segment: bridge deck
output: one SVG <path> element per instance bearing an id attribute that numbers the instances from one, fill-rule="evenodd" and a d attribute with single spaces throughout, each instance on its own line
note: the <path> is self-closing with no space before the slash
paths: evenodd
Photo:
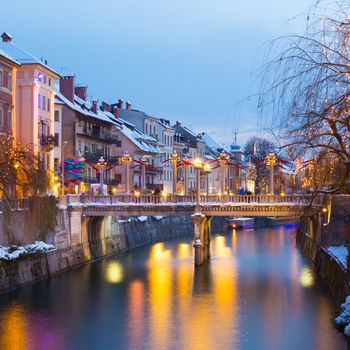
<path id="1" fill-rule="evenodd" d="M 120 216 L 132 216 L 147 215 L 151 216 L 160 215 L 166 216 L 175 215 L 188 215 L 192 214 L 196 211 L 208 216 L 299 216 L 304 209 L 312 204 L 312 208 L 319 209 L 323 203 L 321 198 L 312 199 L 310 196 L 293 195 L 287 196 L 266 195 L 256 196 L 201 196 L 201 201 L 199 205 L 195 202 L 194 196 L 145 196 L 137 197 L 130 195 L 104 196 L 68 195 L 60 197 L 60 205 L 72 207 L 72 209 L 80 207 L 83 215 L 90 216 L 105 216 L 109 215 Z"/>

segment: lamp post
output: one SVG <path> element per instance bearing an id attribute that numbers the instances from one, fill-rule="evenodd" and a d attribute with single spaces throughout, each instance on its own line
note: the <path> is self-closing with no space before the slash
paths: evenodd
<path id="1" fill-rule="evenodd" d="M 266 159 L 268 167 L 269 165 L 270 167 L 270 195 L 274 195 L 274 166 L 276 162 L 276 157 L 272 152 L 270 153 L 269 153 Z"/>
<path id="2" fill-rule="evenodd" d="M 203 166 L 202 161 L 201 159 L 197 157 L 194 161 L 194 167 L 196 171 L 196 181 L 197 185 L 196 192 L 196 204 L 199 205 L 200 203 L 200 176 L 201 170 Z"/>
<path id="3" fill-rule="evenodd" d="M 208 197 L 209 194 L 209 176 L 211 172 L 211 168 L 209 164 L 204 164 L 203 169 L 204 172 L 206 176 L 206 191 Z"/>
<path id="4" fill-rule="evenodd" d="M 171 157 L 173 169 L 172 187 L 172 194 L 175 195 L 176 195 L 177 191 L 177 162 L 179 159 L 178 155 L 177 154 L 175 150 Z"/>
<path id="5" fill-rule="evenodd" d="M 141 192 L 143 192 L 145 190 L 146 186 L 146 165 L 147 159 L 143 157 L 141 160 L 141 185 L 140 183 Z"/>
<path id="6" fill-rule="evenodd" d="M 130 162 L 133 160 L 128 152 L 125 152 L 124 156 L 122 158 L 122 162 L 125 163 L 126 169 L 126 177 L 125 192 L 126 194 L 130 194 Z"/>
<path id="7" fill-rule="evenodd" d="M 105 160 L 102 155 L 99 159 L 98 164 L 100 168 L 100 193 L 102 196 L 103 192 L 103 184 L 104 172 Z"/>
<path id="8" fill-rule="evenodd" d="M 226 186 L 225 181 L 225 166 L 227 159 L 227 154 L 223 151 L 222 151 L 219 156 L 218 159 L 220 164 L 221 176 L 221 194 L 225 195 L 225 190 Z"/>

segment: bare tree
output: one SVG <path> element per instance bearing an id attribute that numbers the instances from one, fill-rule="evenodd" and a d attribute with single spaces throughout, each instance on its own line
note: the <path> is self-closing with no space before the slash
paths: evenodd
<path id="1" fill-rule="evenodd" d="M 275 152 L 275 148 L 274 144 L 270 141 L 264 138 L 256 137 L 251 137 L 247 142 L 244 148 L 243 154 L 246 162 L 252 164 L 256 168 L 255 177 L 255 193 L 258 194 L 268 185 L 269 181 L 269 175 L 268 169 L 266 166 L 266 159 L 267 155 L 271 152 Z"/>
<path id="2" fill-rule="evenodd" d="M 274 40 L 268 49 L 278 53 L 264 65 L 262 81 L 263 83 L 259 106 L 264 113 L 272 112 L 274 120 L 278 120 L 278 126 L 284 139 L 284 147 L 294 147 L 296 157 L 301 155 L 317 159 L 323 163 L 329 162 L 328 166 L 337 166 L 339 171 L 334 171 L 335 181 L 341 185 L 333 190 L 343 189 L 350 174 L 350 38 L 350 3 L 345 1 L 336 2 L 317 1 L 307 15 L 307 24 L 305 34 L 284 37 Z"/>

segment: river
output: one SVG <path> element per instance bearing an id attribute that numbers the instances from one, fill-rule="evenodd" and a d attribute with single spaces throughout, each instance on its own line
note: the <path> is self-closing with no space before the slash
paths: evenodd
<path id="1" fill-rule="evenodd" d="M 78 349 L 220 349 L 286 350 L 291 349 L 329 350 L 346 349 L 345 338 L 333 328 L 335 307 L 324 284 L 315 274 L 309 263 L 300 253 L 295 244 L 295 226 L 229 232 L 212 236 L 212 257 L 209 263 L 200 268 L 194 269 L 191 237 L 140 247 L 128 252 L 102 260 L 56 277 L 1 296 L 0 305 L 0 349 L 33 349 L 37 350 Z"/>

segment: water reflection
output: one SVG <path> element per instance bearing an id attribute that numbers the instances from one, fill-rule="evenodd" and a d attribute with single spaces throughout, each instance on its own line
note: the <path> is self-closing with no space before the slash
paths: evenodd
<path id="1" fill-rule="evenodd" d="M 345 348 L 345 341 L 332 325 L 334 310 L 328 292 L 295 246 L 295 236 L 291 229 L 233 231 L 212 237 L 211 245 L 212 259 L 199 269 L 195 269 L 193 263 L 193 250 L 191 238 L 168 242 L 162 242 L 139 248 L 125 254 L 110 258 L 7 295 L 0 299 L 0 349 L 119 349 L 229 349 L 290 350 L 299 349 L 336 350 Z"/>

